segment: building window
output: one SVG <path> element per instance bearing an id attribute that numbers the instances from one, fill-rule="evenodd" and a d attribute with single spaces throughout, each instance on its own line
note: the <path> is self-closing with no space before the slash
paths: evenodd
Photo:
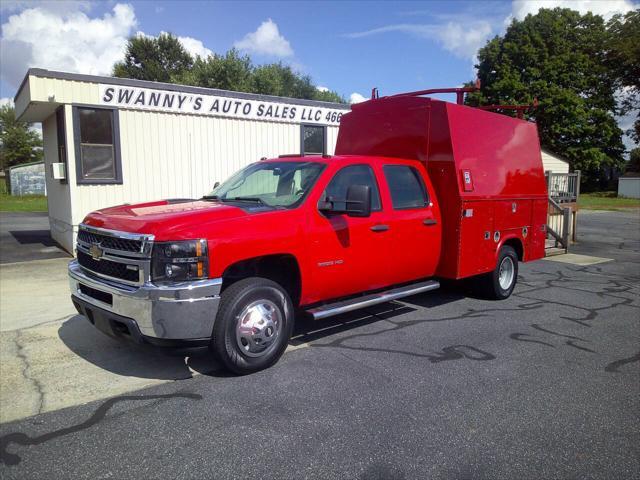
<path id="1" fill-rule="evenodd" d="M 326 152 L 326 127 L 315 125 L 301 125 L 301 141 L 302 153 L 303 155 L 310 154 L 324 155 Z"/>
<path id="2" fill-rule="evenodd" d="M 420 208 L 427 206 L 429 202 L 425 187 L 418 171 L 412 167 L 400 165 L 385 165 L 383 169 L 388 184 L 392 199 L 393 208 L 397 210 L 401 209 Z"/>
<path id="3" fill-rule="evenodd" d="M 74 132 L 76 151 L 77 183 L 82 184 L 118 184 L 122 183 L 119 143 L 118 110 L 86 107 L 74 107 Z"/>

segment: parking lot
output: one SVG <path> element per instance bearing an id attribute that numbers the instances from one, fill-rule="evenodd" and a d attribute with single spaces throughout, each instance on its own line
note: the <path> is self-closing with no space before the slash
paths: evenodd
<path id="1" fill-rule="evenodd" d="M 46 276 L 39 288 L 29 289 L 30 305 L 40 320 L 16 322 L 3 310 L 1 380 L 0 471 L 1 478 L 362 478 L 366 479 L 455 478 L 640 478 L 640 214 L 635 212 L 580 212 L 579 242 L 571 252 L 591 257 L 556 257 L 520 266 L 519 283 L 511 298 L 502 302 L 485 301 L 460 286 L 425 294 L 321 322 L 300 321 L 288 352 L 275 367 L 247 377 L 231 377 L 210 358 L 159 357 L 120 344 L 95 331 L 81 316 L 56 310 L 70 307 L 63 279 Z M 50 268 L 63 278 L 65 258 L 57 258 Z M 46 292 L 47 278 L 56 285 Z M 44 306 L 40 295 L 51 295 Z"/>

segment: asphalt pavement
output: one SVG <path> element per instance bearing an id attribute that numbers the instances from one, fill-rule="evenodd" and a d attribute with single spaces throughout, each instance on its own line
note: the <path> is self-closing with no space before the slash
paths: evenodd
<path id="1" fill-rule="evenodd" d="M 249 376 L 235 377 L 218 368 L 145 389 L 0 425 L 0 477 L 9 478 L 285 478 L 442 479 L 640 478 L 640 217 L 638 213 L 580 212 L 579 223 L 580 243 L 573 252 L 608 259 L 589 266 L 546 260 L 521 265 L 518 286 L 510 299 L 502 302 L 484 301 L 462 288 L 433 292 L 322 322 L 300 321 L 291 349 L 274 368 Z M 66 372 L 71 382 L 76 372 Z"/>
<path id="2" fill-rule="evenodd" d="M 60 248 L 51 237 L 49 224 L 48 213 L 44 212 L 0 212 L 0 264 L 69 257 L 69 254 Z"/>

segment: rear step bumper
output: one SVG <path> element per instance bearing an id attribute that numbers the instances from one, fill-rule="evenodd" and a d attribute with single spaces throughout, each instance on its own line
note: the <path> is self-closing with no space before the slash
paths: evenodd
<path id="1" fill-rule="evenodd" d="M 307 312 L 312 315 L 315 320 L 318 320 L 370 306 L 421 293 L 439 288 L 440 284 L 434 280 L 430 280 L 372 294 L 311 308 Z"/>

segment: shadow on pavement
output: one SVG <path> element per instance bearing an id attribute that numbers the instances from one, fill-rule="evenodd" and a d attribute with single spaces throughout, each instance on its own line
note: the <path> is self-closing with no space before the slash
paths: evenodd
<path id="1" fill-rule="evenodd" d="M 9 232 L 19 244 L 24 245 L 39 244 L 45 247 L 57 247 L 56 242 L 52 238 L 49 230 L 15 230 Z"/>
<path id="2" fill-rule="evenodd" d="M 193 371 L 205 375 L 219 377 L 231 376 L 211 353 L 204 353 L 188 357 L 167 355 L 151 347 L 143 347 L 114 339 L 100 332 L 82 316 L 76 315 L 63 323 L 58 331 L 59 337 L 68 348 L 85 360 L 103 369 L 118 375 L 163 380 L 179 380 L 192 378 Z M 341 315 L 322 321 L 316 321 L 304 314 L 298 315 L 290 345 L 294 347 L 377 322 L 403 315 L 418 310 L 406 304 L 397 302 L 388 302 L 379 305 Z M 447 293 L 443 295 L 421 294 L 402 300 L 419 308 L 444 304 L 461 299 L 462 295 L 455 293 Z"/>
<path id="3" fill-rule="evenodd" d="M 222 370 L 222 366 L 215 360 L 211 354 L 202 354 L 196 357 L 172 356 L 164 354 L 152 348 L 147 348 L 114 339 L 102 333 L 90 324 L 86 317 L 76 315 L 63 323 L 58 330 L 59 337 L 68 348 L 85 360 L 103 369 L 118 375 L 163 380 L 179 380 L 193 378 L 192 370 L 202 374 L 213 374 L 217 371 Z"/>

